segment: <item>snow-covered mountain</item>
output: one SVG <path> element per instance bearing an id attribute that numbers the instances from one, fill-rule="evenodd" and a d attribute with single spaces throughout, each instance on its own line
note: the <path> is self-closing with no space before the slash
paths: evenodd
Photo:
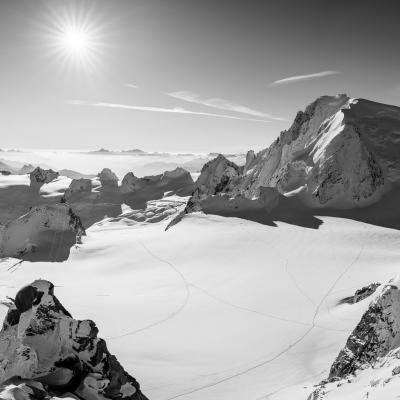
<path id="1" fill-rule="evenodd" d="M 56 261 L 68 258 L 70 246 L 81 241 L 81 237 L 86 233 L 80 219 L 66 203 L 55 203 L 34 207 L 27 213 L 18 218 L 0 226 L 0 257 L 12 257 L 24 259 L 34 259 L 40 257 L 44 252 L 48 261 Z"/>
<path id="2" fill-rule="evenodd" d="M 98 329 L 92 320 L 75 320 L 63 306 L 54 294 L 54 284 L 44 280 L 37 280 L 17 292 L 15 299 L 8 303 L 9 308 L 0 335 L 0 398 L 12 400 L 29 399 L 53 399 L 61 397 L 88 400 L 100 400 L 105 398 L 133 400 L 146 400 L 140 389 L 139 383 L 123 369 L 116 357 L 110 354 L 105 341 L 97 337 Z"/>
<path id="3" fill-rule="evenodd" d="M 207 162 L 195 184 L 188 172 L 179 168 L 162 174 L 139 177 L 136 169 L 124 165 L 123 174 L 110 163 L 97 177 L 75 173 L 68 178 L 40 171 L 35 192 L 29 186 L 29 177 L 4 176 L 0 199 L 1 220 L 4 224 L 0 243 L 9 251 L 0 255 L 1 298 L 14 295 L 15 288 L 42 277 L 55 283 L 60 298 L 80 320 L 92 315 L 113 352 L 131 375 L 138 377 L 144 390 L 152 399 L 219 400 L 253 399 L 292 400 L 320 399 L 335 400 L 395 399 L 399 392 L 400 300 L 397 280 L 382 285 L 398 273 L 399 230 L 389 229 L 373 207 L 383 207 L 397 215 L 399 197 L 399 108 L 341 96 L 322 96 L 299 114 L 291 128 L 283 132 L 269 148 L 258 153 L 248 152 L 244 166 L 221 154 Z M 39 385 L 36 378 L 28 382 L 12 381 L 0 395 L 5 398 L 53 395 L 53 390 Z M 190 215 L 166 234 L 163 228 L 185 208 Z M 88 229 L 83 245 L 73 246 L 82 226 Z M 377 218 L 373 223 L 353 216 L 359 211 Z M 69 372 L 63 370 L 56 378 L 68 376 Z M 0 307 L 0 315 L 4 316 L 5 307 Z M 22 259 L 4 258 L 5 254 Z M 76 218 L 68 218 L 69 209 Z"/>
<path id="4" fill-rule="evenodd" d="M 224 203 L 229 207 L 229 199 L 241 197 L 248 200 L 237 207 L 252 207 L 251 202 L 259 198 L 263 187 L 272 187 L 286 197 L 294 197 L 302 204 L 310 208 L 327 208 L 346 209 L 367 206 L 376 202 L 400 184 L 400 108 L 361 99 L 353 99 L 343 94 L 335 96 L 322 96 L 309 105 L 304 112 L 300 111 L 289 129 L 283 132 L 270 147 L 256 154 L 251 151 L 247 154 L 245 167 L 241 168 L 229 161 L 221 155 L 204 166 L 195 186 L 195 193 L 191 201 L 199 204 L 192 209 L 202 209 L 201 203 L 211 196 L 220 196 L 218 204 Z"/>

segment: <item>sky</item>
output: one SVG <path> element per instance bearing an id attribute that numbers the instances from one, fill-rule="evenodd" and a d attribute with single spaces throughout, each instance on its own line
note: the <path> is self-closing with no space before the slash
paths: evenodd
<path id="1" fill-rule="evenodd" d="M 289 128 L 297 112 L 321 95 L 344 93 L 348 95 L 400 106 L 400 54 L 398 47 L 400 32 L 398 1 L 342 0 L 278 0 L 116 0 L 112 1 L 64 0 L 0 0 L 0 148 L 119 149 L 140 148 L 147 151 L 198 152 L 236 152 L 265 148 L 285 129 Z"/>

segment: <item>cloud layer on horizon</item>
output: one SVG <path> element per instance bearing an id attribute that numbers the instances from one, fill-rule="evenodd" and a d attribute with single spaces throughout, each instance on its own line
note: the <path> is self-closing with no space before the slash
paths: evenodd
<path id="1" fill-rule="evenodd" d="M 293 76 L 281 79 L 273 82 L 271 85 L 272 86 L 297 82 L 307 80 L 324 77 L 332 75 L 336 75 L 340 73 L 341 72 L 336 71 L 328 70 L 327 71 L 323 71 L 316 73 L 301 75 Z"/>
<path id="2" fill-rule="evenodd" d="M 220 109 L 226 111 L 230 111 L 253 116 L 258 117 L 269 120 L 285 121 L 286 119 L 279 117 L 274 116 L 270 114 L 253 109 L 248 107 L 225 99 L 219 98 L 215 98 L 203 99 L 197 94 L 193 92 L 189 91 L 178 91 L 176 92 L 165 93 L 169 96 L 181 100 L 192 103 L 199 104 L 209 107 Z"/>

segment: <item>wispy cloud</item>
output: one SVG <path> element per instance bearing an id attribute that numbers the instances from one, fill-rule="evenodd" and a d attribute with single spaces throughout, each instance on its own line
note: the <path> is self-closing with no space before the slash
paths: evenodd
<path id="1" fill-rule="evenodd" d="M 132 110 L 149 112 L 170 113 L 192 115 L 232 119 L 259 122 L 270 122 L 269 120 L 243 117 L 234 116 L 225 114 L 219 114 L 204 112 L 200 112 L 189 110 L 179 107 L 169 108 L 146 106 L 141 106 L 121 104 L 116 103 L 98 102 L 89 102 L 78 100 L 71 100 L 66 102 L 66 104 L 75 105 L 79 105 L 95 107 L 113 108 L 120 109 Z"/>
<path id="2" fill-rule="evenodd" d="M 327 71 L 323 71 L 316 73 L 309 74 L 303 75 L 293 76 L 278 80 L 272 83 L 271 86 L 285 84 L 292 83 L 300 81 L 308 80 L 333 75 L 339 74 L 339 72 L 337 71 L 333 71 L 329 70 Z"/>
<path id="3" fill-rule="evenodd" d="M 176 91 L 178 92 L 165 93 L 169 96 L 181 100 L 192 103 L 200 104 L 205 106 L 219 109 L 227 111 L 240 113 L 271 120 L 285 121 L 284 118 L 274 116 L 270 114 L 253 109 L 248 107 L 225 99 L 217 98 L 213 98 L 205 99 L 201 98 L 198 94 L 188 91 Z"/>
<path id="4" fill-rule="evenodd" d="M 134 89 L 137 89 L 138 87 L 139 86 L 129 83 L 125 85 L 127 86 L 126 87 Z"/>

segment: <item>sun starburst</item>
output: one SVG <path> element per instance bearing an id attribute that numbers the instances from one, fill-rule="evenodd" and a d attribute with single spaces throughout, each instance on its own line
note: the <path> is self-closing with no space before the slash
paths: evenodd
<path id="1" fill-rule="evenodd" d="M 92 73 L 97 71 L 100 67 L 104 59 L 106 45 L 104 29 L 105 25 L 98 16 L 96 16 L 93 10 L 85 10 L 78 8 L 70 9 L 51 9 L 46 20 L 44 33 L 46 45 L 50 50 L 49 54 L 54 64 L 58 65 L 69 70 L 78 70 L 82 72 Z"/>

